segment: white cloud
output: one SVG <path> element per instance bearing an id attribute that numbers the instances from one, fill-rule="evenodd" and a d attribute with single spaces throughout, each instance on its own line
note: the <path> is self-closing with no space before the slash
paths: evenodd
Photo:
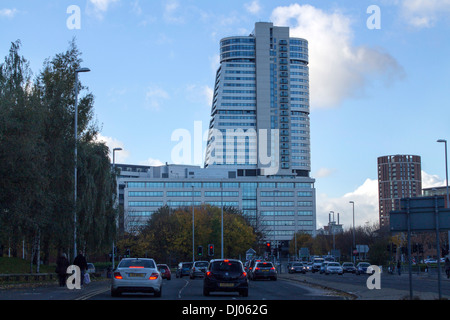
<path id="1" fill-rule="evenodd" d="M 213 93 L 213 89 L 207 85 L 198 85 L 192 84 L 194 85 L 188 85 L 186 88 L 187 95 L 187 99 L 193 102 L 209 107 L 211 107 L 212 103 Z"/>
<path id="2" fill-rule="evenodd" d="M 124 163 L 129 156 L 129 152 L 125 149 L 124 143 L 114 138 L 105 136 L 104 136 L 100 134 L 97 136 L 97 141 L 103 142 L 107 145 L 110 150 L 110 157 L 112 162 L 113 154 L 113 149 L 116 148 L 122 148 L 123 150 L 115 152 L 115 163 Z"/>
<path id="3" fill-rule="evenodd" d="M 359 96 L 363 94 L 365 88 L 371 80 L 382 79 L 388 84 L 394 79 L 403 75 L 403 70 L 392 56 L 378 48 L 372 48 L 365 46 L 356 46 L 352 44 L 353 34 L 351 26 L 351 19 L 337 10 L 330 14 L 310 5 L 293 4 L 289 6 L 274 8 L 271 19 L 275 25 L 284 26 L 289 26 L 291 37 L 298 37 L 307 39 L 309 43 L 311 103 L 312 108 L 339 106 L 345 99 Z"/>
<path id="4" fill-rule="evenodd" d="M 353 191 L 349 192 L 338 198 L 331 198 L 324 194 L 318 193 L 316 201 L 317 229 L 328 224 L 329 214 L 332 210 L 335 214 L 335 218 L 337 221 L 337 213 L 340 213 L 340 223 L 342 223 L 344 229 L 349 229 L 353 223 L 353 206 L 348 201 L 354 201 L 355 211 L 355 227 L 362 226 L 367 222 L 371 225 L 379 222 L 379 208 L 378 185 L 378 180 L 366 179 L 364 183 Z M 422 188 L 442 187 L 445 183 L 445 180 L 436 175 L 431 175 L 422 170 Z"/>
<path id="5" fill-rule="evenodd" d="M 161 166 L 165 164 L 161 161 L 157 159 L 149 158 L 144 162 L 140 163 L 140 165 L 153 166 Z"/>
<path id="6" fill-rule="evenodd" d="M 335 172 L 336 172 L 336 169 L 328 168 L 321 168 L 317 170 L 313 176 L 316 178 L 320 178 L 327 177 L 331 175 Z"/>
<path id="7" fill-rule="evenodd" d="M 111 3 L 117 2 L 120 0 L 89 0 L 89 2 L 93 5 L 95 9 L 102 12 L 106 12 Z"/>
<path id="8" fill-rule="evenodd" d="M 424 171 L 422 171 L 422 188 L 430 188 L 441 187 L 445 185 L 445 179 L 441 179 L 439 176 L 435 175 L 431 175 L 427 173 Z"/>
<path id="9" fill-rule="evenodd" d="M 260 13 L 261 9 L 261 4 L 260 6 L 259 0 L 255 0 L 250 3 L 248 3 L 244 4 L 245 9 L 250 13 L 255 15 L 259 13 Z"/>
<path id="10" fill-rule="evenodd" d="M 407 22 L 413 26 L 419 28 L 429 28 L 434 26 L 438 20 L 442 18 L 446 19 L 450 13 L 450 0 L 403 0 L 400 6 L 403 17 Z"/>
<path id="11" fill-rule="evenodd" d="M 155 110 L 159 110 L 161 106 L 162 101 L 165 100 L 169 99 L 169 94 L 163 89 L 158 86 L 152 85 L 147 90 L 146 95 L 146 99 L 147 105 L 151 108 Z"/>
<path id="12" fill-rule="evenodd" d="M 379 221 L 378 196 L 378 180 L 367 179 L 364 183 L 355 190 L 346 194 L 339 198 L 330 198 L 325 194 L 318 194 L 316 201 L 317 203 L 316 209 L 317 215 L 317 228 L 320 228 L 328 224 L 330 210 L 334 212 L 336 221 L 337 221 L 337 213 L 339 213 L 340 222 L 343 226 L 344 229 L 349 229 L 353 223 L 353 206 L 348 201 L 354 201 L 355 205 L 355 226 L 362 226 L 368 221 L 371 225 Z"/>
<path id="13" fill-rule="evenodd" d="M 6 9 L 0 9 L 0 17 L 12 18 L 17 14 L 18 10 L 14 8 L 12 9 L 4 8 Z"/>
<path id="14" fill-rule="evenodd" d="M 164 12 L 163 16 L 166 22 L 173 23 L 184 23 L 184 18 L 178 13 L 180 6 L 179 2 L 176 0 L 166 0 L 166 3 L 164 8 Z"/>

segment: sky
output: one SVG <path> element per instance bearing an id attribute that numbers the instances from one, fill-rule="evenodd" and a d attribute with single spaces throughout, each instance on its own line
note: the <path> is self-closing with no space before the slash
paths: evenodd
<path id="1" fill-rule="evenodd" d="M 340 212 L 340 221 L 347 230 L 352 224 L 352 206 L 348 201 L 354 201 L 356 226 L 378 222 L 377 156 L 407 154 L 421 155 L 423 187 L 445 186 L 445 148 L 437 139 L 450 139 L 450 0 L 362 0 L 358 1 L 214 0 L 0 0 L 0 62 L 7 54 L 12 42 L 21 39 L 21 53 L 29 62 L 35 76 L 40 72 L 45 60 L 65 51 L 74 37 L 82 54 L 83 66 L 91 69 L 90 73 L 80 74 L 80 80 L 94 94 L 96 119 L 101 129 L 99 140 L 105 141 L 110 148 L 120 147 L 124 150 L 116 153 L 116 163 L 159 165 L 176 161 L 173 151 L 180 142 L 176 134 L 180 129 L 190 133 L 191 159 L 185 163 L 203 166 L 204 155 L 194 151 L 206 148 L 202 137 L 209 124 L 215 73 L 219 64 L 219 43 L 221 38 L 252 33 L 255 22 L 272 22 L 278 26 L 290 26 L 291 36 L 309 40 L 311 121 L 311 176 L 316 179 L 317 227 L 327 224 L 329 211 Z"/>

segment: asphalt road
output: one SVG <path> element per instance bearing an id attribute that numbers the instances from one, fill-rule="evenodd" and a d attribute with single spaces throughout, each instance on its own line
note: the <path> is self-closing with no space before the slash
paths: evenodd
<path id="1" fill-rule="evenodd" d="M 119 297 L 111 297 L 110 292 L 110 282 L 106 280 L 93 282 L 85 286 L 80 290 L 70 290 L 64 287 L 61 288 L 54 285 L 34 288 L 29 288 L 0 290 L 0 300 L 177 300 L 181 301 L 190 300 L 226 300 L 241 301 L 260 300 L 260 301 L 269 300 L 340 300 L 345 298 L 341 295 L 336 295 L 326 290 L 312 287 L 293 281 L 282 279 L 275 281 L 264 280 L 252 281 L 249 282 L 249 297 L 241 297 L 236 293 L 213 292 L 209 297 L 204 297 L 202 289 L 203 281 L 200 277 L 192 280 L 187 277 L 181 278 L 172 278 L 172 280 L 163 280 L 163 292 L 161 298 L 157 298 L 150 294 L 138 294 L 126 293 Z"/>

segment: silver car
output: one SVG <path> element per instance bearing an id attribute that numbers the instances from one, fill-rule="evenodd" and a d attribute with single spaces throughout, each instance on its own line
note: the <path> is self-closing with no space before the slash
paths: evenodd
<path id="1" fill-rule="evenodd" d="M 118 296 L 122 293 L 127 292 L 132 292 L 153 293 L 157 297 L 161 297 L 162 289 L 162 278 L 160 273 L 154 260 L 145 258 L 128 258 L 121 260 L 117 268 L 114 272 L 111 285 L 111 296 Z"/>

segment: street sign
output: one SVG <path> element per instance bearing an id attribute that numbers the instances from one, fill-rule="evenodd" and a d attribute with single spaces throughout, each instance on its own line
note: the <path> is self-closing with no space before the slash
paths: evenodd
<path id="1" fill-rule="evenodd" d="M 309 248 L 304 247 L 306 248 L 301 248 L 300 251 L 300 257 L 309 257 Z"/>
<path id="2" fill-rule="evenodd" d="M 436 197 L 426 197 L 406 198 L 400 200 L 400 210 L 390 212 L 390 230 L 396 232 L 404 232 L 408 231 L 408 212 L 410 217 L 410 231 L 436 231 L 436 221 L 438 224 L 439 230 L 450 230 L 450 209 L 445 208 L 445 200 L 443 196 Z M 438 212 L 438 218 L 434 215 Z"/>

